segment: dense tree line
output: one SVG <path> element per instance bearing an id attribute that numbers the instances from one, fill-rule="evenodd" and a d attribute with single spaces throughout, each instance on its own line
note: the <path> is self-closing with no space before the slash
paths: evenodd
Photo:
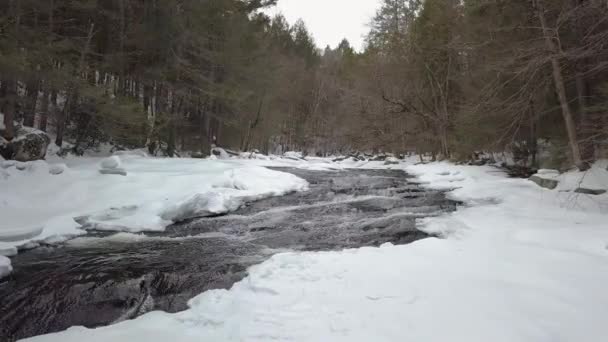
<path id="1" fill-rule="evenodd" d="M 9 140 L 14 136 L 13 119 L 54 133 L 58 147 L 69 140 L 72 151 L 78 153 L 91 146 L 106 141 L 126 147 L 147 146 L 151 152 L 174 155 L 178 149 L 207 150 L 212 143 L 222 143 L 244 148 L 261 145 L 271 137 L 259 134 L 264 126 L 275 125 L 279 134 L 292 119 L 272 117 L 278 112 L 296 115 L 307 106 L 306 84 L 312 82 L 309 70 L 318 63 L 318 53 L 303 23 L 290 27 L 282 17 L 271 19 L 257 11 L 261 8 L 273 4 L 274 0 L 172 0 L 154 1 L 132 0 L 11 0 L 0 2 L 0 70 L 2 110 L 7 128 L 3 137 Z"/>
<path id="2" fill-rule="evenodd" d="M 123 147 L 146 147 L 152 152 L 173 156 L 180 151 L 207 151 L 213 143 L 241 150 L 259 149 L 270 153 L 293 149 L 313 154 L 346 153 L 353 150 L 430 153 L 439 158 L 465 159 L 480 151 L 510 151 L 529 164 L 537 164 L 538 143 L 554 157 L 554 166 L 576 165 L 582 169 L 605 151 L 608 132 L 608 2 L 598 0 L 383 0 L 370 28 L 365 50 L 357 53 L 345 39 L 335 48 L 318 49 L 302 21 L 290 26 L 282 16 L 271 18 L 259 11 L 276 0 L 8 0 L 0 3 L 0 105 L 5 118 L 4 138 L 11 140 L 13 120 L 51 132 L 59 146 L 69 146 L 75 154 L 104 141 Z"/>
<path id="3" fill-rule="evenodd" d="M 408 122 L 403 132 L 394 132 L 395 136 L 405 136 L 407 146 L 446 157 L 466 158 L 475 151 L 511 151 L 531 164 L 537 163 L 538 141 L 550 146 L 553 157 L 570 160 L 555 161 L 553 166 L 577 165 L 581 170 L 605 151 L 608 132 L 608 45 L 608 2 L 596 0 L 385 0 L 374 21 L 367 51 L 377 68 L 376 75 L 385 109 Z"/>

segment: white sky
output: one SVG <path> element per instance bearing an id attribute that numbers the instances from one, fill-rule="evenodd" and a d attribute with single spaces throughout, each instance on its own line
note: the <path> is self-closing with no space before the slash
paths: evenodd
<path id="1" fill-rule="evenodd" d="M 316 43 L 321 49 L 328 45 L 336 47 L 343 38 L 347 38 L 350 42 L 352 46 L 359 50 L 363 47 L 364 36 L 369 30 L 368 26 L 381 0 L 279 0 L 277 7 L 266 11 L 270 16 L 280 12 L 284 15 L 291 24 L 295 23 L 299 18 L 303 19 L 309 30 L 314 36 Z"/>

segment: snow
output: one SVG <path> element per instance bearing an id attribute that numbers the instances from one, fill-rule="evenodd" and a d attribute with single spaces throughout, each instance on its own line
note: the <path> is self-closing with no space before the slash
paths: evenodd
<path id="1" fill-rule="evenodd" d="M 579 188 L 598 190 L 608 190 L 608 160 L 600 160 L 592 165 L 591 169 L 585 172 L 581 172 L 574 170 L 561 174 L 553 170 L 539 170 L 536 176 L 542 178 L 555 180 L 559 182 L 556 191 L 573 191 Z"/>
<path id="2" fill-rule="evenodd" d="M 12 268 L 11 264 L 10 259 L 2 255 L 0 255 L 0 278 L 1 278 L 11 273 L 12 272 Z"/>
<path id="3" fill-rule="evenodd" d="M 303 158 L 303 154 L 300 152 L 292 151 L 288 151 L 283 154 L 283 157 L 291 159 L 301 159 Z"/>
<path id="4" fill-rule="evenodd" d="M 234 210 L 248 201 L 307 189 L 307 182 L 291 174 L 271 170 L 237 160 L 219 161 L 192 159 L 167 159 L 145 158 L 135 155 L 124 154 L 109 159 L 93 158 L 73 158 L 52 160 L 57 164 L 51 165 L 44 161 L 21 163 L 3 162 L 0 177 L 0 250 L 5 254 L 14 254 L 19 247 L 37 243 L 54 244 L 85 233 L 85 229 L 137 232 L 144 231 L 161 231 L 174 220 L 192 216 L 203 215 L 208 211 L 217 214 Z M 110 167 L 121 166 L 128 172 L 128 176 L 122 177 L 100 175 L 99 165 Z"/>
<path id="5" fill-rule="evenodd" d="M 455 341 L 539 342 L 568 341 L 605 341 L 608 310 L 608 232 L 606 224 L 608 209 L 608 195 L 586 196 L 543 189 L 528 180 L 510 179 L 493 167 L 457 166 L 447 163 L 417 164 L 398 165 L 418 177 L 418 181 L 431 188 L 452 190 L 448 196 L 465 204 L 455 213 L 420 220 L 421 229 L 441 235 L 401 246 L 384 245 L 379 248 L 365 248 L 333 252 L 281 253 L 249 270 L 249 276 L 229 289 L 208 291 L 191 300 L 189 310 L 175 314 L 152 312 L 137 319 L 98 329 L 72 328 L 64 332 L 33 338 L 28 341 L 175 341 Z"/>

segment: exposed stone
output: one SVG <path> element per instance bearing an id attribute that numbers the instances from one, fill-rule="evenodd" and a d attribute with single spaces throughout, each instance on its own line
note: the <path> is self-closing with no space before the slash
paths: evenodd
<path id="1" fill-rule="evenodd" d="M 191 154 L 191 158 L 198 159 L 203 159 L 207 156 L 202 152 L 192 152 Z"/>
<path id="2" fill-rule="evenodd" d="M 600 195 L 604 194 L 608 191 L 604 189 L 592 189 L 582 188 L 578 188 L 573 192 L 577 193 L 591 195 Z"/>
<path id="3" fill-rule="evenodd" d="M 552 179 L 543 178 L 539 176 L 535 175 L 534 175 L 529 178 L 529 179 L 538 185 L 544 188 L 546 188 L 552 190 L 556 189 L 559 183 L 559 181 Z"/>
<path id="4" fill-rule="evenodd" d="M 99 172 L 104 175 L 116 175 L 127 176 L 127 171 L 121 168 L 117 168 L 113 169 L 100 169 Z"/>

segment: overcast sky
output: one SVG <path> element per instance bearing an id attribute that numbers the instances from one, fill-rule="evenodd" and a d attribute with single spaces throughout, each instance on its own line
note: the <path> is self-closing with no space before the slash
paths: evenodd
<path id="1" fill-rule="evenodd" d="M 380 0 L 278 0 L 278 6 L 267 11 L 268 14 L 273 15 L 279 12 L 283 13 L 289 22 L 293 25 L 300 17 L 304 20 L 308 28 L 312 33 L 318 46 L 324 48 L 327 44 L 335 48 L 343 38 L 347 38 L 355 48 L 360 50 L 363 46 L 364 36 L 369 30 L 368 25 L 376 10 L 379 5 Z"/>

